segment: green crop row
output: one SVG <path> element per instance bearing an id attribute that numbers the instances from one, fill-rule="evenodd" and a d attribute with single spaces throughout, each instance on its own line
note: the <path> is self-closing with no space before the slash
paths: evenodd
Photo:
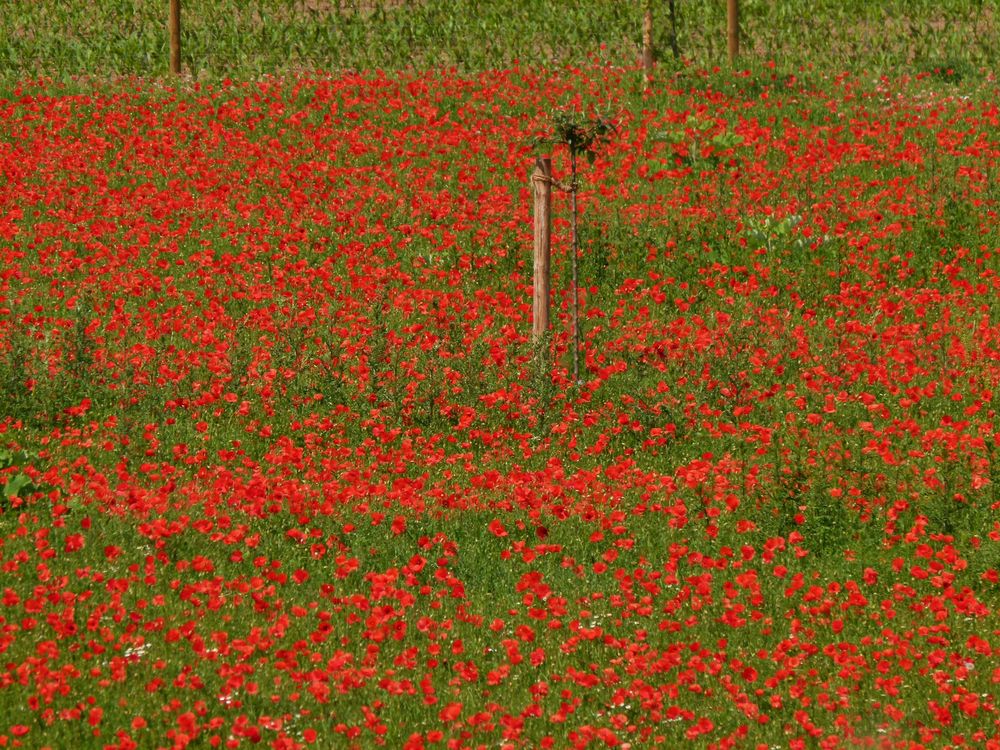
<path id="1" fill-rule="evenodd" d="M 352 70 L 453 67 L 468 71 L 527 64 L 572 65 L 592 58 L 627 67 L 639 61 L 643 0 L 493 0 L 270 0 L 254 3 L 216 0 L 205 3 L 182 3 L 182 54 L 184 71 L 199 78 L 244 77 L 301 70 Z M 939 71 L 955 77 L 975 75 L 991 67 L 999 45 L 997 0 L 892 0 L 876 3 L 853 0 L 742 0 L 740 4 L 741 57 L 749 62 L 774 60 L 785 66 L 864 69 L 877 73 L 899 70 Z M 167 1 L 99 0 L 87 3 L 67 3 L 54 0 L 9 0 L 0 5 L 0 80 L 9 82 L 31 77 L 159 75 L 168 70 Z M 654 48 L 662 64 L 672 66 L 688 61 L 703 68 L 726 62 L 726 0 L 649 0 L 654 17 Z"/>

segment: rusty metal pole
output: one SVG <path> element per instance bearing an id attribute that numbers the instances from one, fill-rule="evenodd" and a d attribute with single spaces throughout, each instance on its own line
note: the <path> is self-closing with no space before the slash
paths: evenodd
<path id="1" fill-rule="evenodd" d="M 533 189 L 534 201 L 533 304 L 533 321 L 532 338 L 535 345 L 542 343 L 549 329 L 550 264 L 552 170 L 550 157 L 538 157 L 531 180 Z"/>
<path id="2" fill-rule="evenodd" d="M 727 43 L 729 62 L 734 66 L 739 55 L 739 0 L 727 0 Z"/>
<path id="3" fill-rule="evenodd" d="M 180 0 L 169 0 L 169 14 L 168 21 L 169 43 L 169 58 L 170 70 L 172 74 L 180 74 L 181 70 L 181 51 L 180 36 L 181 32 L 180 23 Z"/>

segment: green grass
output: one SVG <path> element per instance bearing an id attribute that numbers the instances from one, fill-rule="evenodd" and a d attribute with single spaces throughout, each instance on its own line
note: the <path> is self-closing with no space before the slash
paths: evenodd
<path id="1" fill-rule="evenodd" d="M 575 65 L 592 59 L 628 68 L 638 63 L 641 41 L 641 2 L 616 0 L 526 1 L 412 0 L 407 2 L 332 0 L 271 0 L 250 4 L 229 0 L 185 4 L 182 9 L 182 52 L 185 72 L 200 79 L 243 78 L 286 72 L 452 67 L 467 71 L 535 65 Z M 745 0 L 741 3 L 742 65 L 775 60 L 784 70 L 852 68 L 873 75 L 927 71 L 951 82 L 990 70 L 998 50 L 1000 13 L 995 0 L 892 0 L 878 3 L 830 0 Z M 157 76 L 167 71 L 166 4 L 100 0 L 89 3 L 68 3 L 55 0 L 12 0 L 0 6 L 0 27 L 6 31 L 0 50 L 0 80 L 7 86 L 26 77 Z M 686 61 L 699 68 L 726 67 L 725 1 L 676 0 L 672 24 L 667 1 L 654 2 L 654 46 L 663 68 L 676 68 Z"/>

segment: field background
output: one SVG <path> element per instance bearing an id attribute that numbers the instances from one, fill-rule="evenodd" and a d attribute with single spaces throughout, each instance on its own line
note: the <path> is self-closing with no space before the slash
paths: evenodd
<path id="1" fill-rule="evenodd" d="M 641 3 L 600 0 L 470 2 L 466 0 L 268 0 L 252 3 L 216 0 L 183 7 L 184 70 L 195 77 L 249 76 L 299 70 L 353 70 L 452 67 L 467 71 L 509 67 L 516 59 L 523 65 L 572 65 L 595 57 L 630 66 L 641 50 Z M 991 0 L 889 0 L 880 3 L 861 0 L 742 0 L 740 6 L 744 64 L 770 60 L 794 70 L 802 66 L 850 66 L 875 74 L 905 69 L 912 73 L 946 67 L 968 75 L 995 62 L 999 36 L 997 5 Z M 0 48 L 0 74 L 8 81 L 35 74 L 62 76 L 161 75 L 167 68 L 166 4 L 128 0 L 69 3 L 54 0 L 9 0 L 0 7 L 0 26 L 6 38 Z M 667 0 L 655 0 L 654 43 L 664 64 L 676 64 L 678 57 L 704 69 L 722 64 L 725 54 L 725 1 L 676 0 L 673 26 Z"/>
<path id="2" fill-rule="evenodd" d="M 0 748 L 441 747 L 999 747 L 1000 470 L 994 394 L 1000 386 L 1000 157 L 995 2 L 743 2 L 743 57 L 734 68 L 725 59 L 724 2 L 679 2 L 673 40 L 665 1 L 654 3 L 659 66 L 648 90 L 638 69 L 639 3 L 184 3 L 184 75 L 166 76 L 165 2 L 0 3 L 0 668 Z M 531 167 L 555 115 L 613 118 L 616 132 L 580 170 L 582 377 L 571 378 L 568 195 L 555 192 L 553 331 L 543 358 L 530 340 Z M 557 177 L 567 179 L 567 151 L 550 149 Z"/>

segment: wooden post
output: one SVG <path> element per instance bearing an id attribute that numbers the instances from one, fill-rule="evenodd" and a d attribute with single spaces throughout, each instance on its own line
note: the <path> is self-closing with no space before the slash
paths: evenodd
<path id="1" fill-rule="evenodd" d="M 735 65 L 736 60 L 739 55 L 739 0 L 727 0 L 727 41 L 729 61 L 731 65 Z"/>
<path id="2" fill-rule="evenodd" d="M 676 61 L 680 59 L 679 45 L 677 33 L 677 18 L 675 0 L 669 0 L 668 9 L 670 28 L 670 38 L 669 38 L 672 54 Z"/>
<path id="3" fill-rule="evenodd" d="M 169 44 L 169 58 L 170 70 L 172 74 L 180 74 L 181 70 L 180 23 L 180 0 L 169 0 L 169 13 L 168 22 Z"/>
<path id="4" fill-rule="evenodd" d="M 533 303 L 533 323 L 532 338 L 536 345 L 543 341 L 549 329 L 550 260 L 551 224 L 551 194 L 552 190 L 551 157 L 538 157 L 531 180 L 534 198 Z"/>
<path id="5" fill-rule="evenodd" d="M 651 86 L 653 73 L 653 58 L 652 35 L 653 26 L 652 7 L 652 0 L 643 0 L 644 10 L 642 32 L 643 53 L 642 54 L 644 87 L 648 90 Z"/>

